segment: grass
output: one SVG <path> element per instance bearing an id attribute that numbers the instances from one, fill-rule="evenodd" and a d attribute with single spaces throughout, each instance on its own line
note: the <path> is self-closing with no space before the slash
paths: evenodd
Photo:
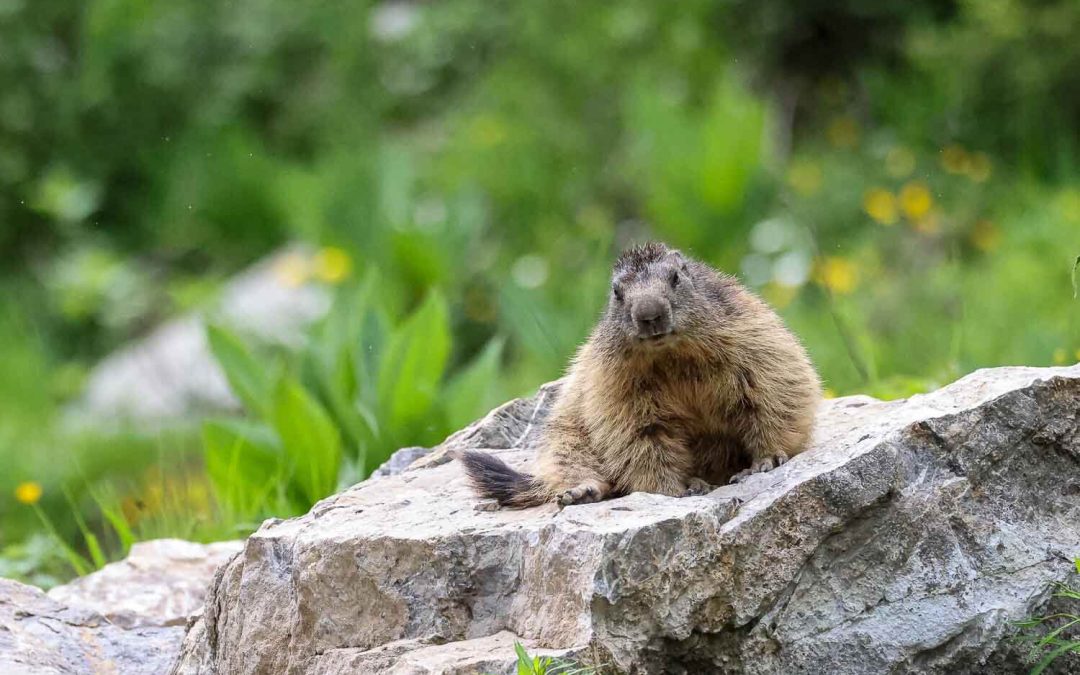
<path id="1" fill-rule="evenodd" d="M 514 646 L 517 659 L 516 664 L 516 675 L 596 675 L 600 672 L 597 668 L 583 665 L 568 660 L 558 659 L 551 657 L 531 656 L 520 642 L 515 642 Z"/>
<path id="2" fill-rule="evenodd" d="M 1075 609 L 1071 611 L 1057 612 L 1046 616 L 1030 618 L 1017 624 L 1027 632 L 1018 639 L 1031 643 L 1031 660 L 1039 659 L 1029 675 L 1039 675 L 1060 659 L 1069 655 L 1080 655 L 1080 612 L 1080 596 L 1080 591 L 1066 584 L 1058 584 L 1058 590 L 1053 597 L 1075 602 L 1070 603 Z M 1078 575 L 1080 573 L 1080 557 L 1074 561 Z M 1034 629 L 1049 628 L 1047 633 L 1039 635 Z"/>

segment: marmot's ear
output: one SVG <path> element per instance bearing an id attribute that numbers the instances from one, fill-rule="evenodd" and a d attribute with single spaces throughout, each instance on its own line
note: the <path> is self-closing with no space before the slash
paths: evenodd
<path id="1" fill-rule="evenodd" d="M 672 262 L 682 268 L 686 266 L 686 260 L 680 251 L 673 249 L 667 252 L 665 259 Z"/>

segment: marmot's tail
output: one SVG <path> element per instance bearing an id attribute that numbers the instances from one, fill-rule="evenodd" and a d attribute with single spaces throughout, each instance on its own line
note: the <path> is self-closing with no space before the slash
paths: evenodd
<path id="1" fill-rule="evenodd" d="M 542 482 L 530 475 L 516 471 L 501 460 L 487 453 L 467 451 L 461 453 L 460 458 L 466 473 L 476 492 L 482 497 L 494 499 L 502 506 L 521 508 L 539 505 L 551 500 L 550 494 Z"/>

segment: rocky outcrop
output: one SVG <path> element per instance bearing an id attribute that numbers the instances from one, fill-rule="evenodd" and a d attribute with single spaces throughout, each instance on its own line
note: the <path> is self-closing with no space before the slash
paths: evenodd
<path id="1" fill-rule="evenodd" d="M 109 564 L 100 570 L 48 591 L 47 596 L 63 605 L 99 612 L 113 624 L 126 628 L 149 626 L 183 626 L 202 609 L 207 587 L 216 569 L 242 548 L 242 542 L 235 541 L 201 544 L 175 539 L 159 539 L 134 544 L 125 560 Z"/>
<path id="2" fill-rule="evenodd" d="M 130 557 L 69 584 L 52 589 L 47 595 L 35 587 L 0 579 L 0 673 L 7 675 L 30 673 L 157 675 L 168 670 L 178 652 L 186 624 L 201 611 L 205 590 L 217 566 L 240 549 L 239 541 L 205 545 L 175 540 L 147 541 L 133 546 Z"/>
<path id="3" fill-rule="evenodd" d="M 111 623 L 98 612 L 67 607 L 47 597 L 39 588 L 0 578 L 0 672 L 6 675 L 112 673 L 156 675 L 167 670 L 174 659 L 183 638 L 183 628 L 154 626 L 126 629 Z"/>
<path id="4" fill-rule="evenodd" d="M 511 673 L 513 641 L 631 673 L 1012 673 L 1022 669 L 1023 648 L 1009 640 L 1017 621 L 1044 609 L 1056 582 L 1077 582 L 1071 558 L 1080 555 L 1080 370 L 1079 366 L 1059 369 L 1006 368 L 980 371 L 932 394 L 887 403 L 859 395 L 823 403 L 813 448 L 774 471 L 700 497 L 673 498 L 641 493 L 592 505 L 495 512 L 476 502 L 448 448 L 482 447 L 516 465 L 526 465 L 557 384 L 545 388 L 536 398 L 508 403 L 397 475 L 375 478 L 321 502 L 302 518 L 266 522 L 214 579 L 204 615 L 190 628 L 174 673 Z"/>

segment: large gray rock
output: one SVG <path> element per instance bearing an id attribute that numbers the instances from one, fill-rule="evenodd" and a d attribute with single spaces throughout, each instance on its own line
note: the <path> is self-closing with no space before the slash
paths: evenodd
<path id="1" fill-rule="evenodd" d="M 238 404 L 210 351 L 206 337 L 206 315 L 238 331 L 272 343 L 297 344 L 303 339 L 304 329 L 327 312 L 331 299 L 329 289 L 314 283 L 300 283 L 287 268 L 300 265 L 312 255 L 302 246 L 292 246 L 262 260 L 229 281 L 212 307 L 168 321 L 144 338 L 111 354 L 91 371 L 83 396 L 68 411 L 69 422 L 76 424 L 115 419 L 139 424 L 175 420 L 196 412 L 236 408 Z"/>
<path id="2" fill-rule="evenodd" d="M 1056 369 L 1004 368 L 978 372 L 934 393 L 892 403 L 854 396 L 823 403 L 813 448 L 774 471 L 693 499 L 637 494 L 597 504 L 497 512 L 479 508 L 448 448 L 478 447 L 525 466 L 555 390 L 505 405 L 397 475 L 372 479 L 319 503 L 305 517 L 266 523 L 213 581 L 205 612 L 188 633 L 174 673 L 511 673 L 513 640 L 634 673 L 1012 673 L 1023 669 L 1024 648 L 1009 640 L 1017 621 L 1045 609 L 1055 582 L 1077 582 L 1071 558 L 1080 555 L 1080 366 Z"/>
<path id="3" fill-rule="evenodd" d="M 145 626 L 128 629 L 113 624 L 99 613 L 85 609 L 70 608 L 47 597 L 39 588 L 0 578 L 0 673 L 7 675 L 77 675 L 90 674 L 155 675 L 166 672 L 176 655 L 184 635 L 182 626 Z"/>
<path id="4" fill-rule="evenodd" d="M 207 587 L 216 569 L 242 548 L 242 542 L 232 541 L 203 544 L 174 539 L 161 539 L 135 543 L 124 560 L 109 564 L 100 570 L 48 591 L 50 598 L 64 605 L 98 612 L 112 623 L 127 628 L 146 626 L 182 626 L 202 610 Z"/>
<path id="5" fill-rule="evenodd" d="M 187 625 L 202 609 L 206 589 L 217 567 L 240 550 L 241 542 L 203 544 L 167 539 L 136 543 L 127 558 L 44 594 L 40 589 L 0 578 L 0 674 L 40 673 L 71 674 L 104 673 L 157 675 L 167 670 L 176 658 Z"/>

